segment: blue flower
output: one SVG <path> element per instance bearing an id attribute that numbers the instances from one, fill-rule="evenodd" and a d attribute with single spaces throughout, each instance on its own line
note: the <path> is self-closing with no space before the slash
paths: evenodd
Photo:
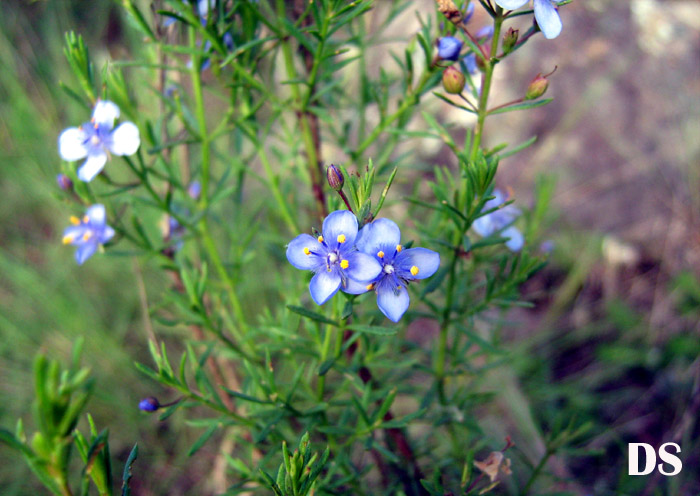
<path id="1" fill-rule="evenodd" d="M 516 252 L 520 250 L 525 242 L 522 234 L 517 228 L 512 225 L 521 214 L 521 212 L 518 208 L 511 204 L 498 209 L 490 213 L 477 218 L 472 225 L 475 231 L 482 237 L 487 237 L 497 233 L 502 237 L 510 239 L 504 244 L 512 251 Z M 482 210 L 483 213 L 498 207 L 506 201 L 501 191 L 496 188 L 493 192 L 494 198 L 486 202 Z"/>
<path id="2" fill-rule="evenodd" d="M 73 225 L 68 227 L 64 232 L 63 239 L 63 244 L 71 244 L 77 246 L 75 257 L 77 263 L 81 265 L 97 251 L 98 247 L 110 240 L 115 234 L 114 230 L 106 224 L 106 216 L 105 207 L 99 203 L 88 208 L 85 216 L 81 219 L 73 216 L 69 219 Z"/>
<path id="3" fill-rule="evenodd" d="M 373 289 L 377 296 L 377 304 L 382 313 L 393 322 L 398 322 L 406 311 L 410 302 L 407 287 L 411 281 L 422 279 L 432 276 L 438 269 L 440 262 L 440 258 L 438 253 L 425 248 L 416 248 L 404 249 L 400 242 L 401 235 L 399 227 L 391 220 L 382 218 L 364 226 L 360 232 L 356 243 L 358 250 L 372 256 L 381 266 L 381 273 L 368 285 L 350 283 L 345 291 L 352 294 L 360 294 Z"/>
<path id="4" fill-rule="evenodd" d="M 463 69 L 470 74 L 473 75 L 477 74 L 479 70 L 475 53 L 472 52 L 468 54 L 463 58 Z"/>
<path id="5" fill-rule="evenodd" d="M 439 39 L 438 44 L 438 57 L 444 60 L 449 60 L 454 61 L 458 60 L 463 43 L 457 38 L 448 36 Z"/>
<path id="6" fill-rule="evenodd" d="M 545 38 L 550 39 L 556 38 L 560 33 L 562 29 L 562 23 L 556 7 L 561 2 L 553 0 L 534 0 L 534 13 L 537 23 Z M 529 0 L 495 0 L 498 5 L 507 10 L 515 10 L 527 4 Z"/>
<path id="7" fill-rule="evenodd" d="M 62 132 L 58 139 L 59 153 L 62 158 L 67 161 L 73 161 L 88 157 L 78 171 L 78 178 L 86 182 L 91 181 L 103 168 L 108 158 L 109 153 L 121 156 L 134 154 L 140 145 L 139 131 L 136 125 L 130 122 L 124 122 L 114 130 L 114 121 L 119 117 L 120 111 L 116 104 L 102 100 L 97 102 L 94 108 L 91 121 L 79 127 L 68 128 Z"/>
<path id="8" fill-rule="evenodd" d="M 311 280 L 309 287 L 312 299 L 320 306 L 331 298 L 341 287 L 346 291 L 349 284 L 354 283 L 366 285 L 377 278 L 383 268 L 374 258 L 358 251 L 355 247 L 355 242 L 358 232 L 358 223 L 354 214 L 346 210 L 339 210 L 328 215 L 323 223 L 322 234 L 316 238 L 302 233 L 288 244 L 286 252 L 287 259 L 294 267 L 304 270 L 312 270 L 315 274 Z"/>

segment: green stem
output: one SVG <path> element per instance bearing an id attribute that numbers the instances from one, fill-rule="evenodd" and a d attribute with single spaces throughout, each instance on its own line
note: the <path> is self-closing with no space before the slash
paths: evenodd
<path id="1" fill-rule="evenodd" d="M 206 111 L 203 96 L 201 77 L 200 71 L 201 63 L 201 57 L 195 54 L 191 70 L 191 75 L 195 105 L 195 112 L 199 128 L 198 132 L 201 143 L 201 189 L 200 206 L 203 211 L 208 207 L 209 201 L 210 161 L 210 137 L 207 132 Z M 191 49 L 196 52 L 196 29 L 190 26 L 189 31 L 189 44 Z"/>
<path id="2" fill-rule="evenodd" d="M 534 470 L 523 489 L 522 494 L 527 495 L 532 485 L 535 481 L 546 464 L 547 461 L 551 456 L 554 453 L 548 448 L 544 455 Z"/>
<path id="3" fill-rule="evenodd" d="M 236 292 L 234 283 L 229 274 L 220 257 L 217 249 L 208 227 L 208 221 L 204 215 L 200 221 L 200 233 L 203 244 L 219 276 L 223 282 L 231 304 L 235 316 L 244 334 L 246 333 L 247 327 L 241 304 Z"/>
<path id="4" fill-rule="evenodd" d="M 323 175 L 320 168 L 319 159 L 319 152 L 316 145 L 309 120 L 308 105 L 313 95 L 314 87 L 310 86 L 307 94 L 302 98 L 297 83 L 290 85 L 291 90 L 296 109 L 297 115 L 301 129 L 302 139 L 308 160 L 308 170 L 311 178 L 313 195 L 317 203 L 317 207 L 321 218 L 325 217 L 326 207 L 323 189 Z M 294 64 L 291 46 L 289 39 L 284 39 L 281 44 L 287 78 L 291 81 L 296 81 L 298 77 Z M 315 84 L 320 60 L 320 56 L 315 56 L 308 82 Z M 285 0 L 277 0 L 277 9 L 280 16 L 285 16 Z M 323 29 L 327 30 L 328 19 L 325 19 Z M 319 51 L 324 47 L 322 41 L 319 45 Z"/>
<path id="5" fill-rule="evenodd" d="M 333 331 L 333 326 L 329 324 L 326 327 L 326 332 L 324 338 L 321 354 L 320 364 L 325 363 L 328 358 L 330 352 L 331 340 L 331 335 Z M 323 400 L 326 379 L 327 371 L 325 375 L 320 376 L 317 386 L 317 398 L 319 402 Z"/>
<path id="6" fill-rule="evenodd" d="M 202 190 L 199 205 L 204 214 L 199 223 L 199 228 L 203 244 L 219 275 L 224 284 L 236 318 L 245 334 L 246 325 L 242 307 L 235 290 L 235 286 L 222 261 L 211 235 L 208 223 L 206 210 L 209 206 L 209 191 L 211 156 L 211 139 L 207 132 L 206 111 L 203 95 L 200 70 L 202 57 L 195 55 L 192 66 L 191 75 L 195 105 L 195 113 L 199 127 L 198 131 L 201 144 L 201 184 Z M 189 27 L 189 45 L 192 50 L 196 52 L 196 28 Z"/>
<path id="7" fill-rule="evenodd" d="M 424 72 L 418 86 L 411 91 L 401 103 L 397 109 L 392 115 L 385 119 L 374 129 L 370 135 L 361 142 L 352 154 L 355 160 L 385 131 L 388 126 L 401 117 L 407 111 L 417 103 L 420 95 L 433 74 L 434 70 L 431 66 Z"/>
<path id="8" fill-rule="evenodd" d="M 497 6 L 494 21 L 494 31 L 490 53 L 486 64 L 481 91 L 478 104 L 478 114 L 476 127 L 470 155 L 470 162 L 473 164 L 476 160 L 481 143 L 485 120 L 488 113 L 487 105 L 493 77 L 495 66 L 498 61 L 496 57 L 500 38 L 500 33 L 503 21 L 503 9 Z"/>
<path id="9" fill-rule="evenodd" d="M 438 342 L 438 348 L 435 357 L 434 372 L 437 383 L 439 398 L 441 403 L 444 407 L 447 402 L 445 391 L 445 364 L 447 356 L 447 340 L 451 317 L 454 295 L 456 276 L 456 270 L 462 238 L 470 225 L 465 225 L 456 230 L 453 242 L 453 250 L 449 268 L 444 310 L 442 314 Z M 497 6 L 494 21 L 494 33 L 489 58 L 486 63 L 481 92 L 478 103 L 477 113 L 478 117 L 470 154 L 470 167 L 476 160 L 481 144 L 485 120 L 488 114 L 488 100 L 495 66 L 497 62 L 496 55 L 498 48 L 498 42 L 503 21 L 503 10 Z M 463 202 L 464 209 L 470 200 L 465 197 L 467 178 L 462 182 L 464 191 L 460 196 Z"/>

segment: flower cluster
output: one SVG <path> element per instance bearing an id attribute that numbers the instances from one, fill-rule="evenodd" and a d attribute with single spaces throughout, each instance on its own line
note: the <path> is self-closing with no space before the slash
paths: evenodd
<path id="1" fill-rule="evenodd" d="M 521 212 L 518 208 L 511 204 L 499 208 L 506 200 L 503 194 L 500 190 L 496 189 L 492 192 L 494 197 L 486 202 L 481 212 L 487 212 L 494 209 L 497 209 L 478 218 L 473 222 L 472 226 L 477 233 L 482 237 L 486 237 L 497 234 L 505 238 L 509 238 L 505 245 L 512 251 L 516 252 L 520 250 L 524 243 L 524 237 L 518 228 L 512 225 L 521 214 Z"/>
<path id="2" fill-rule="evenodd" d="M 400 230 L 392 220 L 379 219 L 365 226 L 358 232 L 358 223 L 354 214 L 346 210 L 332 212 L 324 221 L 322 233 L 315 238 L 307 234 L 301 234 L 289 243 L 286 254 L 289 261 L 295 268 L 314 271 L 314 275 L 309 286 L 311 298 L 321 306 L 340 290 L 350 294 L 361 294 L 372 290 L 376 292 L 378 307 L 386 317 L 395 322 L 399 321 L 409 306 L 408 284 L 412 281 L 429 277 L 438 270 L 440 259 L 436 252 L 423 248 L 404 249 L 400 242 Z"/>
<path id="3" fill-rule="evenodd" d="M 72 161 L 87 158 L 76 174 L 81 181 L 90 182 L 104 168 L 110 152 L 116 155 L 129 155 L 135 153 L 140 145 L 140 137 L 138 127 L 130 122 L 124 122 L 115 129 L 114 124 L 120 113 L 118 106 L 110 101 L 102 100 L 97 102 L 93 110 L 91 121 L 79 127 L 68 128 L 61 133 L 58 140 L 59 155 L 65 160 Z M 65 230 L 62 243 L 77 246 L 75 257 L 80 266 L 97 251 L 99 247 L 110 240 L 115 234 L 114 230 L 107 225 L 105 207 L 98 203 L 88 208 L 82 219 L 74 216 L 70 218 L 72 225 Z M 71 191 L 73 184 L 65 174 L 58 174 L 57 179 L 60 188 Z"/>

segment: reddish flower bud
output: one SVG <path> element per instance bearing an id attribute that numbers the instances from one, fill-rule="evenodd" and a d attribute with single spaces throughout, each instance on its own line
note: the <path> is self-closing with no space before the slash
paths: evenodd
<path id="1" fill-rule="evenodd" d="M 556 65 L 553 71 L 547 74 L 543 75 L 540 73 L 531 81 L 526 91 L 525 100 L 532 100 L 536 99 L 540 97 L 545 93 L 548 88 L 549 83 L 547 78 L 553 74 L 557 69 Z"/>
<path id="2" fill-rule="evenodd" d="M 344 183 L 344 178 L 342 173 L 338 167 L 332 164 L 327 168 L 327 177 L 328 183 L 333 190 L 339 191 L 343 189 Z"/>

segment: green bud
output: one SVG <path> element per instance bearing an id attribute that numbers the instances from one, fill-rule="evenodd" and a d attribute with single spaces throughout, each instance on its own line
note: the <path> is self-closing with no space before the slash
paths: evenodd
<path id="1" fill-rule="evenodd" d="M 502 46 L 504 54 L 507 54 L 511 52 L 517 43 L 519 36 L 519 30 L 510 27 L 506 32 L 503 38 L 503 42 Z"/>
<path id="2" fill-rule="evenodd" d="M 464 89 L 466 81 L 464 74 L 454 67 L 450 66 L 444 70 L 442 80 L 443 86 L 446 92 L 450 94 L 460 94 Z"/>

